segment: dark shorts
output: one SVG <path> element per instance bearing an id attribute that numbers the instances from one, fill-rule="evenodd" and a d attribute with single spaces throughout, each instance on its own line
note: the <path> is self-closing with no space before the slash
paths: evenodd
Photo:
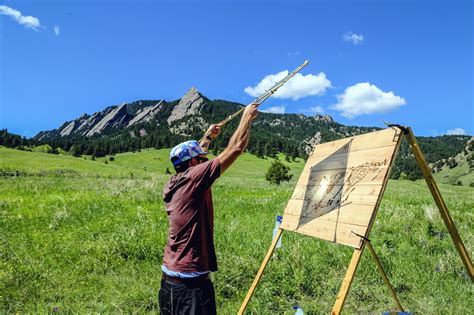
<path id="1" fill-rule="evenodd" d="M 163 280 L 161 282 L 161 287 L 158 294 L 160 310 L 160 314 L 165 315 L 183 315 L 181 314 L 192 315 L 198 314 L 207 315 L 216 315 L 215 294 L 213 284 L 209 279 L 201 279 L 196 281 L 187 281 L 184 283 L 174 283 Z"/>

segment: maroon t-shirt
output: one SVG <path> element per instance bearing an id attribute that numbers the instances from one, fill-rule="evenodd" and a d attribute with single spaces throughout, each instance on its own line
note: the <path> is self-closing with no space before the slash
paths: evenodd
<path id="1" fill-rule="evenodd" d="M 163 265 L 170 270 L 178 272 L 192 272 L 217 271 L 217 264 L 213 240 L 213 228 L 214 214 L 211 190 L 211 186 L 220 175 L 220 161 L 216 158 L 190 168 L 184 172 L 172 176 L 164 188 L 163 197 L 170 225 L 167 244 L 164 250 Z"/>

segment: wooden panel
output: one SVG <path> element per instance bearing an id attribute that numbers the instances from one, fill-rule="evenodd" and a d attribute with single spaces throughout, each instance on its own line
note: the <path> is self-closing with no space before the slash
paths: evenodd
<path id="1" fill-rule="evenodd" d="M 387 166 L 392 153 L 394 152 L 395 145 L 391 145 L 378 148 L 374 148 L 369 150 L 355 151 L 357 152 L 339 153 L 333 154 L 325 157 L 317 156 L 316 157 L 312 156 L 306 161 L 310 166 L 311 172 L 319 170 L 342 169 L 353 167 L 372 167 Z"/>
<path id="2" fill-rule="evenodd" d="M 304 200 L 300 200 L 290 199 L 285 209 L 284 213 L 287 214 L 296 215 L 299 217 L 300 214 L 304 204 Z"/>
<path id="3" fill-rule="evenodd" d="M 340 206 L 333 207 L 329 206 L 323 207 L 317 209 L 320 215 L 317 217 L 326 217 L 325 220 L 329 220 L 330 215 L 328 214 L 333 213 L 340 212 L 342 216 L 348 216 L 357 214 L 362 215 L 368 212 L 372 212 L 377 200 L 373 198 L 369 198 L 364 203 L 364 201 L 357 203 L 349 202 L 345 203 Z M 289 214 L 301 216 L 305 200 L 290 200 L 285 210 L 285 214 Z M 353 224 L 365 225 L 361 223 L 355 223 Z M 365 214 L 363 219 L 366 219 L 367 216 Z M 316 218 L 316 214 L 311 217 Z M 365 197 L 365 195 L 361 195 L 361 196 Z M 370 216 L 367 219 L 371 219 Z M 307 214 L 304 216 L 308 216 Z"/>
<path id="4" fill-rule="evenodd" d="M 321 144 L 314 147 L 312 155 L 311 156 L 317 157 L 328 156 L 339 150 L 344 150 L 352 152 L 371 149 L 395 144 L 399 141 L 400 135 L 400 131 L 390 128 L 383 130 L 343 139 Z"/>
<path id="5" fill-rule="evenodd" d="M 327 194 L 331 194 L 331 198 L 337 193 L 342 194 L 346 194 L 346 192 L 350 192 L 352 194 L 375 195 L 379 195 L 381 183 L 377 185 L 365 184 L 357 184 L 351 187 L 346 185 L 336 185 L 332 186 L 322 185 L 315 186 L 311 185 L 301 186 L 296 186 L 291 199 L 301 200 L 308 199 L 313 200 L 316 198 L 323 198 Z"/>
<path id="6" fill-rule="evenodd" d="M 323 220 L 332 221 L 342 223 L 364 226 L 366 226 L 370 219 L 372 214 L 375 203 L 372 205 L 355 205 L 349 204 L 341 207 L 335 210 L 322 215 L 319 218 Z"/>
<path id="7" fill-rule="evenodd" d="M 361 226 L 342 223 L 337 223 L 337 229 L 336 238 L 335 242 L 341 244 L 348 245 L 353 247 L 360 248 L 361 243 L 361 238 L 352 233 L 352 231 L 361 235 L 365 235 L 367 230 L 367 226 Z"/>
<path id="8" fill-rule="evenodd" d="M 334 220 L 330 217 L 340 212 L 340 219 L 344 222 L 352 223 L 360 225 L 367 225 L 369 221 L 380 192 L 382 185 L 357 185 L 348 190 L 343 186 L 337 186 L 336 188 L 340 189 L 340 193 L 328 193 L 322 190 L 320 186 L 310 186 L 306 192 L 302 190 L 297 190 L 289 201 L 285 210 L 285 214 L 289 214 L 301 216 L 305 218 L 317 218 L 323 216 L 325 220 Z M 319 190 L 311 190 L 311 188 L 318 188 Z M 309 192 L 308 196 L 303 195 L 307 192 Z M 302 192 L 300 195 L 298 192 Z"/>
<path id="9" fill-rule="evenodd" d="M 342 223 L 334 221 L 330 221 L 319 219 L 320 218 L 312 220 L 300 225 L 294 223 L 299 221 L 299 217 L 286 214 L 280 227 L 282 229 L 300 233 L 306 235 L 316 237 L 328 241 L 348 245 L 354 247 L 359 247 L 361 243 L 361 238 L 350 232 L 353 231 L 364 236 L 368 227 L 351 224 Z"/>
<path id="10" fill-rule="evenodd" d="M 380 200 L 381 193 L 384 189 L 393 158 L 399 144 L 400 136 L 399 131 L 394 129 L 380 131 L 316 146 L 314 153 L 308 160 L 295 188 L 294 192 L 285 209 L 283 222 L 280 228 L 359 248 L 361 245 L 360 238 L 353 235 L 351 231 L 364 235 L 370 231 L 371 223 Z"/>
<path id="11" fill-rule="evenodd" d="M 283 221 L 280 227 L 283 229 L 301 233 L 306 235 L 313 236 L 330 241 L 334 241 L 336 228 L 336 222 L 333 222 L 321 220 L 312 220 L 302 225 L 298 225 L 299 220 L 299 216 L 295 216 L 287 214 L 285 214 Z M 296 225 L 294 224 L 296 221 Z"/>
<path id="12" fill-rule="evenodd" d="M 310 172 L 302 173 L 297 184 L 299 186 L 308 184 L 311 185 L 318 185 L 322 182 L 333 181 L 335 185 L 342 185 L 346 177 L 350 175 L 350 170 L 346 168 L 340 168 L 338 169 L 321 170 Z M 379 185 L 382 184 L 384 178 L 384 174 L 386 174 L 388 166 L 384 165 L 385 166 L 373 166 L 363 170 L 364 172 L 360 170 L 357 172 L 362 175 L 366 172 L 366 176 L 359 176 L 359 180 L 358 183 L 363 184 L 375 184 Z"/>
<path id="13" fill-rule="evenodd" d="M 347 198 L 347 203 L 350 203 L 358 205 L 375 205 L 377 201 L 378 197 L 378 195 L 377 194 L 371 195 L 357 194 L 351 193 Z"/>
<path id="14" fill-rule="evenodd" d="M 283 229 L 291 231 L 296 231 L 297 227 L 298 229 L 299 219 L 299 215 L 294 215 L 285 213 L 283 217 L 282 224 L 281 222 L 280 228 Z"/>

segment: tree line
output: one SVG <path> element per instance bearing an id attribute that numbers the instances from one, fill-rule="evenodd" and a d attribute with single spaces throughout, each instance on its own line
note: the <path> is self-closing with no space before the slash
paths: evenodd
<path id="1" fill-rule="evenodd" d="M 158 149 L 169 148 L 183 141 L 191 139 L 199 139 L 205 130 L 200 126 L 196 125 L 186 130 L 187 135 L 181 135 L 170 132 L 169 126 L 152 121 L 116 132 L 88 137 L 55 137 L 45 141 L 30 139 L 10 133 L 6 129 L 0 130 L 0 145 L 12 148 L 25 149 L 29 147 L 48 144 L 51 148 L 47 153 L 58 153 L 62 151 L 77 157 L 84 155 L 95 157 L 101 157 L 118 153 L 136 151 L 147 148 L 154 148 Z M 253 127 L 247 151 L 260 158 L 276 158 L 278 153 L 283 153 L 287 162 L 299 158 L 306 159 L 305 143 L 297 140 L 307 138 L 309 134 L 319 130 L 322 143 L 342 138 L 348 134 L 354 135 L 370 131 L 371 128 L 345 126 L 332 122 L 310 122 L 302 125 L 298 120 L 308 119 L 299 115 L 271 116 L 274 114 L 266 114 L 258 118 Z M 453 157 L 464 150 L 470 137 L 466 136 L 441 136 L 439 137 L 416 137 L 428 163 L 435 163 L 434 168 L 440 167 L 445 164 L 452 168 L 458 164 Z M 422 175 L 407 143 L 403 140 L 391 174 L 391 179 L 406 178 L 412 180 L 420 179 Z M 230 122 L 222 131 L 221 135 L 211 145 L 210 150 L 216 155 L 224 150 L 238 123 L 238 119 Z M 222 106 L 214 106 L 203 110 L 206 121 L 218 121 L 228 113 Z M 272 125 L 273 117 L 280 117 L 281 126 Z M 472 156 L 468 156 L 469 164 L 473 165 Z M 303 127 L 294 128 L 298 124 Z"/>

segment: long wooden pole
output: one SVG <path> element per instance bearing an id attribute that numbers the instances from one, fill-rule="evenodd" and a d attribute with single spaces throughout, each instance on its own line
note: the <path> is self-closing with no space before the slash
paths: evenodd
<path id="1" fill-rule="evenodd" d="M 243 314 L 256 287 L 262 276 L 268 262 L 272 255 L 277 243 L 281 236 L 283 230 L 279 227 L 275 236 L 265 257 L 249 290 L 238 312 L 239 315 Z"/>
<path id="2" fill-rule="evenodd" d="M 348 294 L 352 283 L 363 252 L 365 245 L 365 241 L 359 249 L 355 249 L 354 251 L 345 276 L 342 282 L 342 284 L 331 313 L 331 314 L 335 315 L 339 315 L 341 312 Z"/>
<path id="3" fill-rule="evenodd" d="M 438 188 L 431 171 L 421 151 L 411 128 L 409 127 L 404 128 L 404 133 L 414 155 L 420 169 L 429 189 L 440 212 L 442 218 L 447 227 L 456 248 L 472 282 L 474 282 L 474 271 L 473 264 L 463 243 L 457 229 Z"/>
<path id="4" fill-rule="evenodd" d="M 282 86 L 289 80 L 294 76 L 303 68 L 308 65 L 309 61 L 307 59 L 304 63 L 299 66 L 285 77 L 276 83 L 253 101 L 253 102 L 249 104 L 258 104 L 258 105 L 262 104 L 265 100 L 271 96 Z M 245 107 L 243 107 L 233 114 L 229 116 L 217 124 L 221 127 L 244 111 Z M 204 140 L 210 133 L 207 131 L 199 141 L 200 142 Z"/>
<path id="5" fill-rule="evenodd" d="M 398 308 L 401 312 L 405 312 L 401 305 L 399 300 L 394 289 L 389 280 L 373 247 L 370 242 L 371 241 L 366 241 L 368 248 L 376 263 L 378 269 L 384 281 L 388 287 L 395 302 Z"/>

